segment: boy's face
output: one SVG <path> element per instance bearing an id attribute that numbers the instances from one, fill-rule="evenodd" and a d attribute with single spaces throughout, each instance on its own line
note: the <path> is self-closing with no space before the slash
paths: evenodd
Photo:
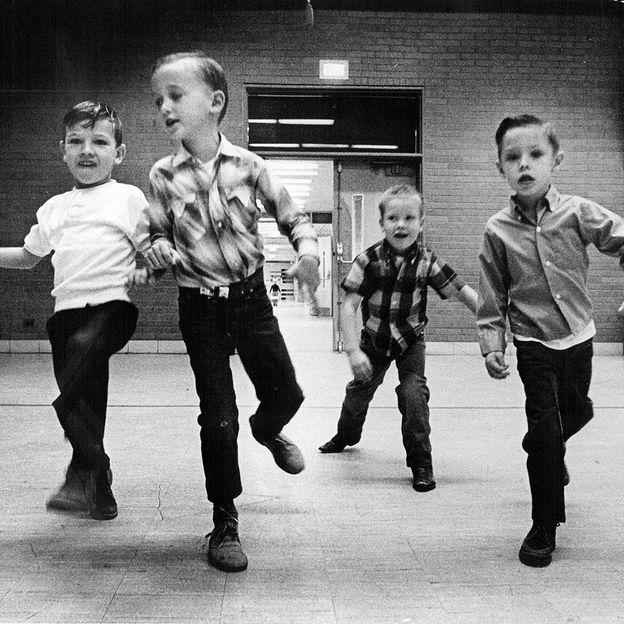
<path id="1" fill-rule="evenodd" d="M 498 170 L 515 192 L 519 200 L 531 205 L 544 196 L 550 187 L 555 169 L 560 165 L 563 159 L 563 152 L 555 152 L 543 128 L 535 125 L 510 129 L 503 137 L 500 155 L 497 165 Z"/>
<path id="2" fill-rule="evenodd" d="M 94 127 L 88 127 L 86 122 L 77 123 L 66 128 L 65 138 L 61 143 L 63 158 L 76 182 L 76 187 L 83 188 L 94 186 L 107 182 L 111 178 L 113 166 L 123 161 L 126 151 L 125 144 L 116 145 L 112 123 L 105 119 L 95 121 Z"/>
<path id="3" fill-rule="evenodd" d="M 380 224 L 385 237 L 395 252 L 401 254 L 405 252 L 409 247 L 415 243 L 422 228 L 422 206 L 420 201 L 414 197 L 397 197 L 388 202 L 383 216 L 380 220 Z"/>
<path id="4" fill-rule="evenodd" d="M 157 68 L 152 77 L 152 89 L 156 105 L 163 118 L 167 131 L 177 140 L 192 140 L 206 131 L 217 130 L 219 115 L 225 103 L 225 94 L 221 91 L 212 89 L 203 79 L 197 61 L 193 59 L 180 59 Z"/>

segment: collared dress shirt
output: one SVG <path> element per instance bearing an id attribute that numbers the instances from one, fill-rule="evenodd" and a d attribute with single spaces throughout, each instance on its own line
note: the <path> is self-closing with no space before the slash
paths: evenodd
<path id="1" fill-rule="evenodd" d="M 477 322 L 482 355 L 495 351 L 504 351 L 506 346 L 505 330 L 508 316 L 512 333 L 522 339 L 533 339 L 544 342 L 555 341 L 582 334 L 592 322 L 592 304 L 587 293 L 587 274 L 589 263 L 587 248 L 591 242 L 601 253 L 619 258 L 622 265 L 624 249 L 624 220 L 618 215 L 589 200 L 576 196 L 561 194 L 552 186 L 538 205 L 535 217 L 526 213 L 513 196 L 510 201 L 510 206 L 494 215 L 488 220 L 479 257 L 480 274 Z"/>
<path id="2" fill-rule="evenodd" d="M 264 263 L 263 240 L 258 228 L 260 213 L 259 200 L 268 214 L 275 218 L 280 232 L 288 237 L 299 257 L 306 255 L 318 256 L 317 237 L 308 215 L 297 207 L 281 181 L 269 172 L 263 159 L 249 151 L 232 144 L 221 134 L 217 157 L 205 163 L 194 157 L 182 146 L 176 155 L 163 158 L 154 164 L 150 173 L 150 205 L 152 241 L 162 237 L 171 242 L 181 257 L 181 262 L 172 268 L 179 286 L 188 287 L 213 287 L 242 281 L 254 274 Z"/>
<path id="3" fill-rule="evenodd" d="M 396 357 L 412 345 L 423 333 L 426 323 L 427 286 L 431 286 L 443 300 L 460 291 L 466 284 L 452 269 L 438 258 L 434 252 L 417 243 L 403 256 L 397 256 L 384 238 L 361 253 L 355 258 L 349 273 L 342 283 L 342 288 L 347 292 L 355 293 L 362 296 L 363 340 L 372 344 L 375 350 L 388 357 Z"/>

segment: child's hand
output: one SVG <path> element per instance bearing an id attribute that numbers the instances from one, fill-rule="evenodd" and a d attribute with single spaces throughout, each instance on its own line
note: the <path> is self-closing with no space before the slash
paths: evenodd
<path id="1" fill-rule="evenodd" d="M 488 373 L 492 378 L 499 379 L 503 379 L 509 375 L 509 365 L 505 363 L 505 357 L 503 351 L 495 351 L 487 354 L 485 358 L 485 363 Z"/>
<path id="2" fill-rule="evenodd" d="M 361 349 L 357 348 L 347 353 L 348 359 L 356 382 L 364 382 L 370 380 L 373 371 L 372 366 L 368 357 Z"/>
<path id="3" fill-rule="evenodd" d="M 288 276 L 296 277 L 300 284 L 305 297 L 310 305 L 313 314 L 318 314 L 318 303 L 315 294 L 320 282 L 319 270 L 318 269 L 319 263 L 317 257 L 310 255 L 303 255 L 298 260 L 286 273 Z"/>
<path id="4" fill-rule="evenodd" d="M 133 269 L 126 279 L 126 287 L 130 290 L 138 286 L 146 284 L 155 285 L 156 279 L 152 271 L 145 267 L 137 269 Z"/>
<path id="5" fill-rule="evenodd" d="M 154 270 L 159 269 L 166 269 L 175 264 L 180 263 L 180 257 L 177 251 L 173 248 L 169 242 L 162 238 L 158 238 L 151 246 L 150 249 L 145 252 L 144 256 L 149 268 Z"/>

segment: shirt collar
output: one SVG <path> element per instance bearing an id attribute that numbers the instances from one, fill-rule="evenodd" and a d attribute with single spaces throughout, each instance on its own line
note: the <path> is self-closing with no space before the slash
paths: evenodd
<path id="1" fill-rule="evenodd" d="M 386 260 L 390 260 L 394 261 L 394 259 L 398 254 L 396 253 L 388 242 L 386 238 L 382 239 L 381 252 L 382 257 Z M 421 249 L 421 245 L 418 239 L 404 254 L 400 254 L 405 258 L 406 261 L 411 261 L 415 258 L 419 256 Z"/>
<path id="2" fill-rule="evenodd" d="M 559 203 L 560 194 L 554 185 L 551 185 L 544 196 L 538 203 L 538 213 L 541 208 L 545 208 L 550 210 L 553 212 L 556 210 Z M 522 209 L 516 198 L 516 194 L 510 197 L 510 207 L 513 213 L 522 213 Z"/>
<path id="3" fill-rule="evenodd" d="M 222 155 L 231 156 L 235 156 L 235 149 L 232 143 L 219 131 L 219 144 L 215 158 L 216 160 Z M 189 160 L 198 160 L 181 144 L 178 151 L 173 158 L 172 165 L 176 167 Z"/>

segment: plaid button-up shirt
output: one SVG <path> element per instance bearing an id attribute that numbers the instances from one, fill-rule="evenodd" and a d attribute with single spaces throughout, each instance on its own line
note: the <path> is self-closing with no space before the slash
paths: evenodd
<path id="1" fill-rule="evenodd" d="M 460 291 L 466 284 L 453 269 L 443 262 L 429 249 L 416 244 L 398 261 L 389 244 L 384 239 L 356 256 L 349 273 L 342 283 L 342 289 L 362 296 L 362 314 L 364 325 L 362 333 L 362 343 L 365 348 L 368 343 L 378 352 L 389 357 L 396 357 L 412 345 L 422 334 L 427 323 L 426 308 L 428 286 L 432 287 L 443 300 Z"/>
<path id="2" fill-rule="evenodd" d="M 219 148 L 215 161 L 204 163 L 195 158 L 182 146 L 176 155 L 163 158 L 154 165 L 150 173 L 150 224 L 153 240 L 163 236 L 172 243 L 181 257 L 181 262 L 172 268 L 179 286 L 188 287 L 211 287 L 243 281 L 254 273 L 264 264 L 263 241 L 258 229 L 260 210 L 257 200 L 261 202 L 268 214 L 275 218 L 281 233 L 287 236 L 299 256 L 308 255 L 318 256 L 317 237 L 308 215 L 297 207 L 281 181 L 268 170 L 263 159 L 249 151 L 232 144 L 221 133 Z"/>

